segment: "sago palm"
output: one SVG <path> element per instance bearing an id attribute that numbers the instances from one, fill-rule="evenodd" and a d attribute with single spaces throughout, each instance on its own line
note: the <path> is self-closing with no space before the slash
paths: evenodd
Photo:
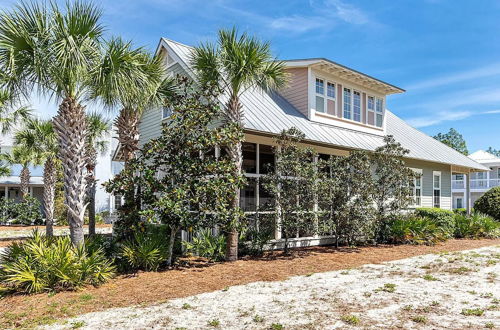
<path id="1" fill-rule="evenodd" d="M 43 203 L 46 220 L 46 236 L 53 236 L 54 209 L 55 197 L 55 190 L 57 178 L 57 167 L 59 163 L 57 156 L 58 152 L 58 148 L 57 137 L 52 124 L 50 120 L 31 119 L 26 121 L 23 128 L 15 133 L 15 143 L 38 154 L 43 162 L 44 166 L 43 177 L 44 190 L 43 195 Z"/>
<path id="2" fill-rule="evenodd" d="M 23 201 L 29 194 L 29 185 L 31 177 L 31 172 L 29 167 L 33 165 L 34 166 L 41 165 L 41 156 L 34 150 L 26 148 L 22 146 L 14 146 L 10 153 L 4 153 L 0 155 L 1 159 L 10 165 L 21 165 L 21 170 L 19 175 L 20 181 L 20 187 L 21 197 Z"/>
<path id="3" fill-rule="evenodd" d="M 59 149 L 59 156 L 62 162 L 66 205 L 67 205 L 71 239 L 74 244 L 82 244 L 84 239 L 83 230 L 83 222 L 85 210 L 85 144 L 87 132 L 87 124 L 84 106 L 80 103 L 87 98 L 91 81 L 90 76 L 96 71 L 100 58 L 103 30 L 101 23 L 101 11 L 92 4 L 77 1 L 68 3 L 61 9 L 54 1 L 48 9 L 36 3 L 22 3 L 9 12 L 5 12 L 0 15 L 0 63 L 2 70 L 9 78 L 9 87 L 15 90 L 22 90 L 26 96 L 35 88 L 42 93 L 61 100 L 57 114 L 53 120 L 54 128 L 58 137 Z"/>
<path id="4" fill-rule="evenodd" d="M 244 120 L 244 114 L 240 98 L 244 91 L 257 88 L 266 91 L 282 88 L 286 83 L 287 79 L 284 63 L 275 59 L 272 54 L 269 43 L 261 41 L 244 33 L 240 35 L 235 28 L 228 30 L 219 30 L 217 44 L 206 43 L 195 48 L 192 54 L 191 63 L 197 75 L 198 82 L 204 87 L 219 86 L 228 97 L 225 107 L 225 119 L 229 122 L 240 125 L 243 130 Z M 237 259 L 238 233 L 236 229 L 238 223 L 233 223 L 230 227 L 227 234 L 227 243 L 226 260 L 233 261 Z M 241 142 L 226 147 L 228 152 L 237 169 L 237 175 L 241 175 L 241 170 L 243 159 Z M 234 209 L 239 208 L 240 195 L 239 188 L 235 191 L 232 203 Z"/>
<path id="5" fill-rule="evenodd" d="M 106 105 L 111 108 L 119 108 L 120 112 L 114 123 L 116 127 L 122 157 L 126 165 L 133 157 L 138 147 L 139 135 L 138 127 L 142 111 L 147 107 L 158 105 L 160 91 L 167 90 L 168 83 L 162 83 L 164 76 L 164 69 L 160 58 L 151 56 L 142 48 L 135 48 L 131 43 L 118 38 L 112 38 L 106 45 L 105 51 L 98 70 L 98 74 L 94 76 L 93 87 L 93 95 L 101 100 Z"/>
<path id="6" fill-rule="evenodd" d="M 98 154 L 106 152 L 108 145 L 108 140 L 106 139 L 111 129 L 111 124 L 109 120 L 99 113 L 93 112 L 87 115 L 87 121 L 88 133 L 86 141 L 86 164 L 87 174 L 86 178 L 87 188 L 88 213 L 89 219 L 89 235 L 95 235 L 95 206 L 96 184 L 97 182 L 95 174 Z"/>

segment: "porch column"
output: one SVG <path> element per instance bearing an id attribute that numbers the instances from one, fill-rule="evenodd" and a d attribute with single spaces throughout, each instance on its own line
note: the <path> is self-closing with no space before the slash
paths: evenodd
<path id="1" fill-rule="evenodd" d="M 465 175 L 466 183 L 466 193 L 465 191 L 466 199 L 466 210 L 468 215 L 470 215 L 471 211 L 471 201 L 470 182 L 470 176 L 471 172 L 470 171 Z"/>
<path id="2" fill-rule="evenodd" d="M 32 198 L 33 196 L 33 186 L 30 186 L 29 189 L 29 193 Z"/>
<path id="3" fill-rule="evenodd" d="M 5 186 L 4 188 L 5 194 L 4 198 L 6 199 L 4 200 L 8 200 L 8 186 Z"/>

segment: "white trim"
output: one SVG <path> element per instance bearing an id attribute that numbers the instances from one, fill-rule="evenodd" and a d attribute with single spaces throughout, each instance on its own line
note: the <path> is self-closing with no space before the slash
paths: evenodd
<path id="1" fill-rule="evenodd" d="M 313 104 L 313 108 L 314 112 L 317 112 L 321 114 L 328 114 L 328 100 L 335 101 L 335 107 L 334 111 L 336 115 L 337 109 L 337 89 L 338 83 L 334 80 L 326 78 L 323 76 L 312 73 L 312 82 L 313 86 L 312 90 L 313 92 L 313 96 L 311 102 Z M 323 112 L 317 110 L 316 97 L 323 97 L 324 102 L 323 107 Z M 316 80 L 323 80 L 323 93 L 321 94 L 316 92 Z M 328 96 L 328 84 L 333 85 L 334 91 L 334 97 Z"/>
<path id="2" fill-rule="evenodd" d="M 439 208 L 442 208 L 442 176 L 441 171 L 433 171 L 432 182 L 432 206 L 436 208 L 436 204 L 435 200 L 436 196 L 434 195 L 436 191 L 439 191 Z M 435 186 L 435 177 L 438 176 L 439 178 L 439 186 L 437 189 Z"/>

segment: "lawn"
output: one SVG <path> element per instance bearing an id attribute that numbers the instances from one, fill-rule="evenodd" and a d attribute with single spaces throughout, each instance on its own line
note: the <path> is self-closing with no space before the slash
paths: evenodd
<path id="1" fill-rule="evenodd" d="M 143 272 L 127 276 L 122 276 L 98 288 L 89 287 L 78 291 L 29 295 L 8 296 L 3 298 L 0 305 L 0 328 L 11 327 L 26 327 L 41 324 L 50 324 L 58 319 L 71 317 L 88 312 L 96 312 L 115 307 L 144 306 L 163 303 L 171 299 L 187 297 L 209 292 L 234 292 L 232 286 L 241 285 L 259 281 L 282 281 L 297 275 L 310 276 L 301 280 L 305 284 L 321 275 L 316 273 L 356 268 L 366 264 L 374 264 L 432 253 L 450 252 L 500 244 L 500 239 L 494 240 L 451 240 L 435 246 L 383 245 L 372 247 L 335 249 L 331 247 L 321 247 L 304 249 L 295 251 L 293 257 L 283 257 L 280 252 L 259 259 L 242 260 L 232 263 L 210 264 L 194 260 L 185 261 L 174 270 L 159 272 Z M 385 284 L 395 282 L 390 276 L 397 277 L 397 269 L 393 276 L 389 273 L 381 275 Z M 422 283 L 428 286 L 444 282 L 440 281 L 429 281 L 418 278 L 421 291 Z M 462 282 L 457 280 L 456 284 L 463 287 Z M 318 290 L 318 299 L 324 295 Z M 401 284 L 395 289 L 401 292 Z M 467 278 L 458 276 L 458 280 Z M 282 285 L 269 283 L 265 285 Z M 476 276 L 478 272 L 470 272 Z M 399 292 L 396 297 L 401 297 Z"/>

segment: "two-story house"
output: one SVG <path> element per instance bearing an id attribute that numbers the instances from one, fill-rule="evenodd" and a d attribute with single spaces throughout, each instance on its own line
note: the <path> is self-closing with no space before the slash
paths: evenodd
<path id="1" fill-rule="evenodd" d="M 500 158 L 492 154 L 482 150 L 480 150 L 468 156 L 470 158 L 486 167 L 489 171 L 481 172 L 475 172 L 470 174 L 470 191 L 468 195 L 466 189 L 467 181 L 466 183 L 467 176 L 461 173 L 453 174 L 452 182 L 453 208 L 465 208 L 467 203 L 467 196 L 470 196 L 470 205 L 473 206 L 477 199 L 483 195 L 487 191 L 492 188 L 500 185 Z"/>
<path id="2" fill-rule="evenodd" d="M 346 155 L 353 150 L 373 150 L 382 145 L 384 136 L 391 135 L 409 151 L 406 160 L 407 165 L 421 175 L 414 182 L 415 207 L 436 207 L 446 209 L 452 209 L 452 173 L 469 173 L 487 170 L 484 166 L 463 155 L 414 128 L 386 109 L 387 96 L 398 93 L 404 93 L 403 89 L 324 58 L 312 58 L 285 61 L 291 80 L 285 89 L 268 93 L 258 90 L 246 90 L 241 97 L 245 119 L 245 142 L 243 146 L 243 169 L 250 183 L 241 193 L 241 205 L 246 212 L 254 212 L 270 198 L 259 184 L 259 177 L 265 173 L 266 164 L 274 162 L 273 147 L 273 138 L 283 130 L 296 127 L 306 135 L 306 144 L 316 149 L 322 158 L 331 155 Z M 164 59 L 165 66 L 170 74 L 178 74 L 193 78 L 189 60 L 192 47 L 164 38 L 160 40 L 157 51 Z M 140 146 L 161 134 L 162 123 L 170 114 L 169 109 L 149 109 L 143 113 L 140 124 Z"/>

